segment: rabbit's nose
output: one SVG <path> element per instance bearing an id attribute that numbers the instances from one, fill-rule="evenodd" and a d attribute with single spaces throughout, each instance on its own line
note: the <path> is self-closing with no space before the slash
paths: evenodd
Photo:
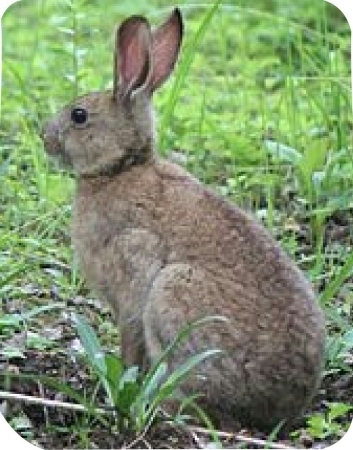
<path id="1" fill-rule="evenodd" d="M 49 122 L 43 125 L 40 131 L 40 136 L 43 141 L 46 142 L 57 140 L 59 135 L 59 130 L 58 126 L 55 123 Z"/>
<path id="2" fill-rule="evenodd" d="M 50 122 L 45 124 L 40 131 L 40 136 L 44 144 L 45 151 L 50 154 L 55 155 L 59 154 L 62 150 L 62 147 L 60 137 L 60 131 L 58 127 L 55 123 Z"/>

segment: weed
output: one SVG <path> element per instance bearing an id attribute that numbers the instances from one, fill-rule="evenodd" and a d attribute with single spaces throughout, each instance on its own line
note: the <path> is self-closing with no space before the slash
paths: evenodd
<path id="1" fill-rule="evenodd" d="M 183 328 L 146 374 L 141 374 L 137 366 L 126 367 L 120 357 L 104 353 L 93 330 L 83 317 L 75 314 L 73 319 L 87 356 L 87 360 L 97 375 L 103 387 L 107 397 L 107 404 L 116 411 L 120 431 L 133 430 L 140 433 L 150 427 L 165 402 L 172 399 L 181 404 L 175 419 L 179 422 L 183 416 L 182 412 L 185 407 L 194 403 L 195 398 L 180 398 L 179 389 L 183 382 L 201 362 L 220 353 L 219 349 L 211 349 L 192 356 L 171 373 L 168 369 L 168 360 L 177 347 L 198 327 L 203 326 L 211 320 L 225 320 L 219 317 L 211 317 L 197 321 Z"/>

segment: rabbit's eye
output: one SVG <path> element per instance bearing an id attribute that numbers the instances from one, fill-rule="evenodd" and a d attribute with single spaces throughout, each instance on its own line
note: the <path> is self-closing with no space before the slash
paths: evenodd
<path id="1" fill-rule="evenodd" d="M 76 124 L 82 125 L 83 124 L 87 121 L 88 115 L 88 111 L 81 107 L 75 107 L 71 112 L 71 120 Z"/>

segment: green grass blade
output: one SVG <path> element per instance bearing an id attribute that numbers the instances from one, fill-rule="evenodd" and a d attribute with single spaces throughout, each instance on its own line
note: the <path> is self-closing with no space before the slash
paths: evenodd
<path id="1" fill-rule="evenodd" d="M 104 353 L 101 347 L 97 336 L 92 328 L 88 323 L 81 315 L 77 314 L 73 314 L 72 317 L 73 322 L 75 325 L 81 341 L 86 353 L 89 360 L 92 365 L 100 374 L 107 375 L 107 367 L 105 362 Z"/>
<path id="2" fill-rule="evenodd" d="M 179 95 L 195 57 L 197 47 L 202 40 L 214 15 L 215 15 L 222 0 L 216 0 L 212 6 L 205 14 L 197 31 L 194 36 L 189 46 L 183 52 L 184 55 L 179 65 L 179 68 L 169 95 L 161 122 L 160 133 L 160 148 L 164 148 L 166 136 L 166 132 L 178 100 Z"/>
<path id="3" fill-rule="evenodd" d="M 344 283 L 347 279 L 347 278 L 351 276 L 353 272 L 353 251 L 348 257 L 341 268 L 339 270 L 335 277 L 331 281 L 321 294 L 319 298 L 321 304 L 324 305 L 337 294 L 340 289 Z"/>
<path id="4" fill-rule="evenodd" d="M 104 352 L 100 345 L 99 341 L 96 334 L 93 329 L 81 315 L 77 314 L 73 314 L 72 319 L 80 338 L 80 340 L 85 350 L 90 364 L 97 374 L 108 396 L 111 406 L 115 406 L 114 390 L 108 379 L 108 370 Z"/>

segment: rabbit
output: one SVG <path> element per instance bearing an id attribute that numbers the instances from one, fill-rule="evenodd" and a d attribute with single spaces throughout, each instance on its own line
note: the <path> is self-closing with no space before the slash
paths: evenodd
<path id="1" fill-rule="evenodd" d="M 209 316 L 223 316 L 225 321 L 211 321 L 195 329 L 169 360 L 169 370 L 175 369 L 192 355 L 208 349 L 221 349 L 220 355 L 205 359 L 184 382 L 181 388 L 184 395 L 201 393 L 200 404 L 216 423 L 241 425 L 267 431 L 282 421 L 289 423 L 304 413 L 319 385 L 322 373 L 325 338 L 324 318 L 310 283 L 264 227 L 253 216 L 216 194 L 179 166 L 158 156 L 155 147 L 155 118 L 151 103 L 152 95 L 169 77 L 177 60 L 183 35 L 183 23 L 180 11 L 177 7 L 162 25 L 152 30 L 146 17 L 135 15 L 127 18 L 116 31 L 112 89 L 81 96 L 55 115 L 43 128 L 44 147 L 47 153 L 60 159 L 77 174 L 77 181 L 72 220 L 72 241 L 87 283 L 112 306 L 121 334 L 121 354 L 127 365 L 136 365 L 147 371 L 184 325 Z"/>

